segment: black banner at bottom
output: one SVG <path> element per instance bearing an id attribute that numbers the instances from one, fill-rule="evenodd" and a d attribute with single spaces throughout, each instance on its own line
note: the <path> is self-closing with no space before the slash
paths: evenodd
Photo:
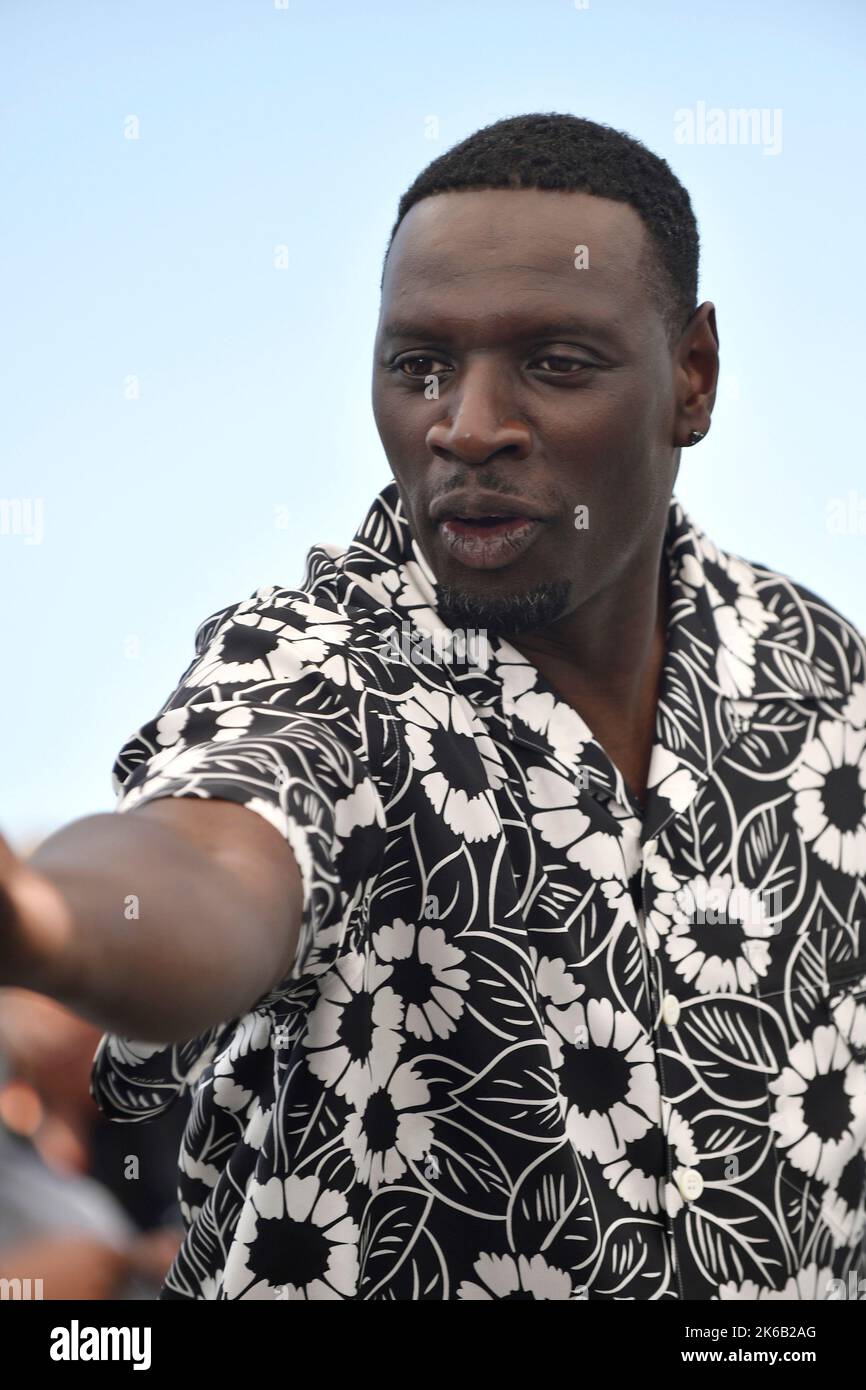
<path id="1" fill-rule="evenodd" d="M 321 1348 L 329 1378 L 340 1364 L 341 1342 L 335 1337 L 344 1316 L 361 1318 L 353 1330 L 366 1338 L 374 1331 L 396 1338 L 386 1354 L 365 1352 L 360 1366 L 358 1348 L 370 1344 L 347 1338 L 343 1343 L 348 1374 L 394 1374 L 394 1350 L 413 1357 L 405 1309 L 397 1321 L 367 1306 L 362 1314 L 351 1315 L 332 1302 L 283 1301 L 199 1302 L 57 1302 L 8 1298 L 0 1300 L 0 1332 L 6 1357 L 48 1377 L 98 1377 L 102 1369 L 151 1377 L 177 1371 L 226 1380 L 235 1360 L 246 1384 L 270 1372 L 288 1372 Z M 578 1301 L 574 1311 L 542 1314 L 565 1319 L 554 1324 L 527 1324 L 533 1331 L 568 1337 L 560 1352 L 576 1370 L 592 1366 L 596 1375 L 607 1365 L 615 1378 L 632 1371 L 665 1375 L 677 1366 L 685 1369 L 759 1367 L 775 1370 L 802 1367 L 825 1375 L 844 1368 L 862 1378 L 866 1345 L 866 1301 L 841 1299 L 834 1302 L 675 1302 Z M 484 1317 L 464 1304 L 448 1314 L 429 1307 L 416 1316 L 433 1317 L 438 1339 L 424 1344 L 423 1371 L 429 1373 L 439 1350 L 450 1375 L 468 1369 L 480 1357 L 486 1374 L 500 1353 L 505 1363 L 527 1345 L 511 1338 L 513 1322 L 491 1338 Z M 545 1357 L 557 1358 L 557 1342 L 547 1342 Z"/>

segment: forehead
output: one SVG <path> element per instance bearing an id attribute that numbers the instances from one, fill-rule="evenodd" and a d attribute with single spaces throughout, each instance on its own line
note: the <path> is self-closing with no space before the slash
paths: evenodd
<path id="1" fill-rule="evenodd" d="M 649 249 L 648 233 L 639 215 L 630 205 L 582 193 L 526 189 L 487 189 L 446 193 L 423 199 L 410 210 L 398 229 L 388 257 L 382 290 L 383 330 L 389 321 L 476 320 L 484 313 L 494 314 L 499 321 L 541 312 L 549 319 L 559 310 L 582 313 L 607 322 L 650 311 L 643 266 Z"/>

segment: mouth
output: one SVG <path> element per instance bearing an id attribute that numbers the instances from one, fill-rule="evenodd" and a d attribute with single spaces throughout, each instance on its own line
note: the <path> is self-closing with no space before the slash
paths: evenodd
<path id="1" fill-rule="evenodd" d="M 470 568 L 485 569 L 501 568 L 525 552 L 543 528 L 544 524 L 540 519 L 522 515 L 497 513 L 474 516 L 446 516 L 438 524 L 439 533 L 443 543 L 455 559 Z"/>
<path id="2" fill-rule="evenodd" d="M 456 515 L 445 517 L 443 523 L 464 532 L 475 531 L 484 531 L 491 532 L 519 521 L 529 520 L 530 518 L 513 513 L 498 513 L 481 515 Z"/>

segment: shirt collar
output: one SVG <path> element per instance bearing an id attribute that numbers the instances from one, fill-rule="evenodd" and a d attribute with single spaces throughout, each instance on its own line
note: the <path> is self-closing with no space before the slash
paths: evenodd
<path id="1" fill-rule="evenodd" d="M 643 839 L 652 837 L 676 814 L 685 811 L 725 748 L 748 731 L 762 700 L 813 701 L 840 697 L 810 657 L 806 627 L 781 620 L 773 605 L 779 577 L 718 549 L 672 498 L 663 548 L 670 582 L 667 640 L 643 824 Z M 639 813 L 617 770 L 578 713 L 558 696 L 534 665 L 506 640 L 454 649 L 450 645 L 451 631 L 436 612 L 436 578 L 412 535 L 395 482 L 388 483 L 378 495 L 348 549 L 318 547 L 309 558 L 315 574 L 316 555 L 337 566 L 344 578 L 364 591 L 380 607 L 383 622 L 413 638 L 426 639 L 478 712 L 500 710 L 514 738 L 556 758 L 573 774 L 581 776 L 587 793 L 612 797 Z"/>

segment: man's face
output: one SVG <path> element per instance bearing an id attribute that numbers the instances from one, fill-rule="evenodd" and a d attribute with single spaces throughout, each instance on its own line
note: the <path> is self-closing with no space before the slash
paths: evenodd
<path id="1" fill-rule="evenodd" d="M 372 402 L 376 423 L 415 538 L 441 586 L 462 599 L 469 612 L 509 611 L 514 600 L 537 592 L 556 596 L 534 609 L 542 624 L 573 612 L 620 577 L 654 547 L 657 555 L 673 483 L 674 363 L 661 312 L 645 284 L 642 267 L 649 234 L 631 206 L 587 194 L 526 190 L 485 190 L 444 194 L 420 201 L 403 219 L 388 257 L 375 348 Z M 575 268 L 578 247 L 586 247 L 587 268 Z"/>

